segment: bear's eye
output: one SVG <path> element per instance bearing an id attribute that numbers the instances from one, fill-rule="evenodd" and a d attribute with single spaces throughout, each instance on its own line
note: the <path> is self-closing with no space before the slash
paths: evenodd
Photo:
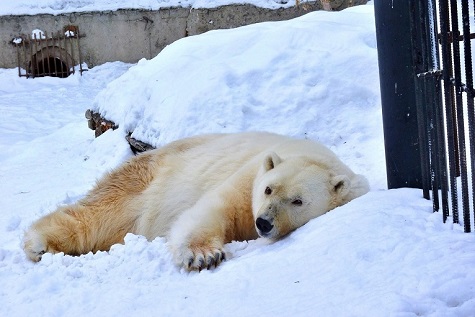
<path id="1" fill-rule="evenodd" d="M 270 187 L 266 187 L 265 192 L 266 195 L 270 195 L 272 193 L 272 189 Z"/>
<path id="2" fill-rule="evenodd" d="M 296 206 L 301 206 L 302 204 L 302 200 L 298 199 L 297 199 L 293 201 L 292 200 L 292 204 Z"/>

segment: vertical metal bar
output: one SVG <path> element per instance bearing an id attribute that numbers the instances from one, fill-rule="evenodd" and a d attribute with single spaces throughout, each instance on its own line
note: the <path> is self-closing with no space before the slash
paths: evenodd
<path id="1" fill-rule="evenodd" d="M 49 39 L 46 31 L 45 30 L 46 44 L 47 60 L 46 62 L 48 66 L 48 72 L 44 71 L 45 75 L 50 76 L 52 76 L 51 70 L 50 59 L 51 54 L 49 50 Z M 44 65 L 44 69 L 45 67 L 47 65 Z M 42 62 L 45 64 L 45 61 Z M 51 34 L 53 34 L 52 32 Z"/>
<path id="2" fill-rule="evenodd" d="M 68 77 L 69 73 L 69 70 L 66 64 L 66 67 L 64 67 L 64 61 L 67 61 L 68 57 L 67 55 L 66 55 L 64 59 L 61 56 L 61 69 L 63 69 L 62 78 Z M 63 38 L 63 47 L 64 51 L 66 54 L 68 53 L 68 47 L 66 41 L 66 35 L 64 34 L 62 34 Z"/>
<path id="3" fill-rule="evenodd" d="M 36 44 L 36 53 L 35 53 L 37 64 L 37 77 L 41 77 L 40 74 L 41 74 L 40 69 L 42 59 L 41 56 L 41 43 L 39 39 L 40 37 L 41 39 L 41 32 L 38 39 L 37 37 L 35 42 Z"/>
<path id="4" fill-rule="evenodd" d="M 440 78 L 439 78 L 436 83 L 437 98 L 435 106 L 436 116 L 437 132 L 436 130 L 438 140 L 437 144 L 438 148 L 437 152 L 439 169 L 441 193 L 442 206 L 442 210 L 443 218 L 446 219 L 448 218 L 450 206 L 449 201 L 449 176 L 451 176 L 447 174 L 447 158 L 445 137 L 444 132 L 444 128 L 445 124 L 443 118 L 444 108 L 443 110 L 442 93 L 442 88 Z"/>
<path id="5" fill-rule="evenodd" d="M 431 129 L 430 139 L 431 145 L 431 181 L 433 197 L 433 212 L 440 210 L 439 199 L 439 192 L 442 188 L 441 183 L 441 174 L 440 164 L 438 156 L 440 152 L 439 147 L 438 133 L 439 127 L 438 123 L 437 102 L 437 91 L 438 79 L 432 77 L 428 79 L 428 86 L 431 88 L 426 91 L 426 97 L 428 101 L 428 114 L 431 119 L 429 124 L 432 128 Z M 427 93 L 428 91 L 435 92 L 432 96 Z"/>
<path id="6" fill-rule="evenodd" d="M 434 151 L 435 158 L 432 157 L 435 165 L 434 180 L 434 184 L 433 188 L 434 192 L 438 192 L 439 188 L 441 192 L 441 201 L 443 218 L 446 220 L 450 212 L 449 195 L 449 183 L 447 165 L 447 158 L 445 137 L 444 106 L 443 101 L 441 76 L 431 78 L 435 93 L 429 96 L 432 97 L 431 102 L 435 118 L 433 122 L 435 130 L 434 135 Z M 437 8 L 437 0 L 429 0 L 428 9 L 431 10 L 432 26 L 432 30 L 430 42 L 431 50 L 433 52 L 432 59 L 432 63 L 433 69 L 440 69 L 440 47 L 437 40 L 438 29 Z M 434 208 L 439 207 L 434 203 Z M 434 194 L 434 199 L 436 198 Z"/>
<path id="7" fill-rule="evenodd" d="M 436 76 L 430 78 L 430 84 L 433 89 L 433 94 L 429 93 L 428 95 L 434 118 L 432 122 L 434 126 L 433 139 L 433 149 L 431 159 L 433 163 L 433 205 L 434 211 L 439 209 L 439 189 L 441 193 L 441 201 L 443 214 L 449 215 L 448 188 L 446 147 L 444 135 L 444 129 L 442 93 L 441 80 L 440 76 Z M 440 69 L 439 62 L 440 58 L 438 42 L 437 43 L 438 26 L 436 0 L 429 0 L 428 4 L 430 31 L 429 44 L 432 70 Z"/>
<path id="8" fill-rule="evenodd" d="M 57 47 L 56 42 L 57 38 L 57 34 L 52 33 L 52 50 L 53 64 L 54 70 L 52 70 L 55 77 L 58 77 L 57 66 L 56 59 Z"/>
<path id="9" fill-rule="evenodd" d="M 475 125 L 475 112 L 474 101 L 473 80 L 472 61 L 470 35 L 470 26 L 469 7 L 468 0 L 461 0 L 462 8 L 463 39 L 464 47 L 464 53 L 466 85 L 467 103 L 467 117 L 468 121 L 469 143 L 471 174 L 472 198 L 473 207 L 472 205 L 474 221 L 474 228 L 475 226 L 475 139 L 474 141 L 475 135 L 474 131 Z M 468 211 L 466 215 L 464 212 L 464 224 L 470 224 L 470 215 Z M 467 227 L 465 227 L 466 231 Z M 469 232 L 470 228 L 468 228 Z"/>
<path id="10" fill-rule="evenodd" d="M 17 59 L 18 73 L 19 77 L 21 77 L 21 66 L 20 68 L 21 63 L 20 52 L 19 45 L 17 42 L 15 46 L 16 46 Z"/>
<path id="11" fill-rule="evenodd" d="M 27 38 L 25 37 L 22 42 L 23 48 L 23 61 L 25 68 L 25 75 L 28 79 L 28 69 L 27 60 L 28 62 L 27 55 L 26 44 Z"/>
<path id="12" fill-rule="evenodd" d="M 72 72 L 72 74 L 75 74 L 75 58 L 74 51 L 73 40 L 70 35 L 68 38 L 68 40 L 70 49 L 71 53 L 70 53 L 72 60 L 72 65 L 71 65 L 73 69 Z"/>
<path id="13" fill-rule="evenodd" d="M 64 78 L 68 76 L 69 74 L 69 69 L 67 69 L 67 65 L 68 66 L 67 64 L 65 68 L 64 61 L 65 60 L 67 60 L 67 55 L 66 56 L 66 59 L 61 58 L 61 64 L 62 74 L 62 78 Z M 63 46 L 65 53 L 67 54 L 67 49 L 66 37 L 64 33 L 61 34 L 61 35 L 63 38 Z"/>
<path id="14" fill-rule="evenodd" d="M 62 60 L 61 40 L 61 32 L 59 31 L 57 32 L 56 41 L 56 48 L 58 52 L 59 53 L 55 54 L 55 62 L 56 72 L 56 76 L 59 77 L 61 76 L 60 73 L 62 70 L 61 68 L 58 69 L 60 66 L 57 61 L 58 55 L 59 57 L 59 59 Z"/>
<path id="15" fill-rule="evenodd" d="M 59 30 L 58 32 L 59 56 L 60 56 L 59 58 L 61 62 L 61 63 L 58 63 L 60 69 L 59 70 L 58 76 L 61 77 L 63 77 L 63 64 L 62 66 L 63 56 L 62 57 L 63 50 L 63 46 L 61 42 L 62 40 L 62 34 Z M 56 60 L 55 58 L 55 62 L 57 62 Z"/>
<path id="16" fill-rule="evenodd" d="M 429 156 L 430 150 L 430 136 L 428 112 L 426 100 L 426 77 L 416 75 L 429 71 L 429 67 L 427 61 L 427 48 L 426 43 L 423 39 L 427 39 L 426 28 L 426 13 L 423 6 L 420 1 L 416 1 L 414 8 L 410 13 L 411 27 L 413 68 L 415 73 L 413 75 L 415 88 L 417 121 L 420 155 L 421 173 L 423 194 L 423 198 L 430 199 L 430 160 Z"/>
<path id="17" fill-rule="evenodd" d="M 461 184 L 462 206 L 464 220 L 469 213 L 468 180 L 467 174 L 466 145 L 464 123 L 463 99 L 462 92 L 460 48 L 459 40 L 458 19 L 458 5 L 457 0 L 450 0 L 450 6 L 452 26 L 452 37 L 453 59 L 454 74 L 455 96 L 457 120 L 456 119 L 457 126 L 459 150 L 460 167 L 461 177 Z M 470 222 L 464 224 L 464 230 L 469 233 L 470 229 Z"/>
<path id="18" fill-rule="evenodd" d="M 460 154 L 458 140 L 458 130 L 456 129 L 453 131 L 455 143 L 454 144 L 454 149 L 455 163 L 456 161 L 455 168 L 455 176 L 458 177 L 460 176 L 460 164 L 459 166 L 460 158 Z M 453 86 L 450 90 L 451 97 L 452 103 L 449 105 L 452 109 L 453 119 L 452 117 L 453 122 L 457 123 L 457 108 L 455 102 L 455 97 L 454 88 Z M 452 81 L 453 80 L 453 76 L 452 69 L 450 69 L 449 77 Z M 446 44 L 450 46 L 450 43 Z"/>
<path id="19" fill-rule="evenodd" d="M 44 47 L 43 49 L 44 42 L 42 38 L 42 34 L 45 32 L 41 33 L 40 34 L 38 41 L 39 45 L 39 49 L 37 52 L 37 56 L 40 56 L 38 64 L 42 66 L 42 70 L 41 68 L 42 73 L 41 77 L 43 77 L 45 76 L 45 72 L 44 53 Z M 38 70 L 39 72 L 39 69 Z"/>
<path id="20" fill-rule="evenodd" d="M 79 65 L 80 71 L 81 76 L 83 72 L 82 65 L 82 58 L 80 44 L 80 38 L 79 27 L 77 27 L 76 32 L 77 32 L 76 37 L 77 48 L 78 52 Z"/>
<path id="21" fill-rule="evenodd" d="M 31 66 L 30 74 L 34 79 L 34 72 L 33 49 L 33 45 L 32 38 L 29 34 L 28 37 L 30 45 L 29 44 L 30 50 L 30 68 Z"/>
<path id="22" fill-rule="evenodd" d="M 57 37 L 57 48 L 60 61 L 61 59 L 62 61 L 62 57 L 61 40 L 61 34 L 58 30 Z M 59 77 L 61 76 L 62 68 L 61 64 L 57 62 L 57 58 L 55 55 L 55 64 L 58 69 L 59 66 L 59 70 L 57 70 L 57 76 Z"/>
<path id="23" fill-rule="evenodd" d="M 455 144 L 457 141 L 454 136 L 454 134 L 456 127 L 454 121 L 454 114 L 451 106 L 453 102 L 451 92 L 452 88 L 450 75 L 452 71 L 452 60 L 449 39 L 449 25 L 450 18 L 449 13 L 448 0 L 440 0 L 439 5 L 440 23 L 441 35 L 440 33 L 442 54 L 443 74 L 444 97 L 446 120 L 448 157 L 449 167 L 449 173 L 448 177 L 450 186 L 450 192 L 452 208 L 453 221 L 458 223 L 458 209 L 456 175 L 456 171 L 455 167 L 457 163 L 455 155 Z M 444 210 L 443 217 L 443 221 L 446 222 L 448 215 Z"/>
<path id="24" fill-rule="evenodd" d="M 433 212 L 437 211 L 439 208 L 439 185 L 436 171 L 438 166 L 436 156 L 437 147 L 436 136 L 435 112 L 433 108 L 434 104 L 434 98 L 435 92 L 434 79 L 437 78 L 435 74 L 424 78 L 424 98 L 426 106 L 426 129 L 428 149 L 428 174 L 430 185 L 429 185 L 432 191 Z M 429 11 L 432 0 L 425 1 L 421 0 L 419 2 L 419 10 L 421 13 L 421 39 L 423 51 L 423 65 L 424 69 L 433 72 L 438 70 L 434 61 L 433 42 L 435 37 L 434 32 L 434 20 L 432 16 L 432 11 Z"/>
<path id="25" fill-rule="evenodd" d="M 420 155 L 422 183 L 423 197 L 426 199 L 430 199 L 430 170 L 429 161 L 430 163 L 429 154 L 430 147 L 429 142 L 429 137 L 427 127 L 429 126 L 427 113 L 428 111 L 427 106 L 423 99 L 424 95 L 424 91 L 426 88 L 426 79 L 422 78 L 418 84 L 418 90 L 420 90 L 417 96 L 418 101 L 417 104 L 417 116 L 419 136 Z"/>
<path id="26" fill-rule="evenodd" d="M 38 47 L 37 36 L 35 32 L 34 36 L 35 50 L 35 60 L 36 68 L 34 72 L 33 73 L 33 78 L 35 78 L 37 74 L 35 74 L 39 71 L 38 58 Z"/>
<path id="27" fill-rule="evenodd" d="M 438 152 L 437 131 L 437 120 L 435 108 L 436 85 L 437 77 L 435 74 L 432 76 L 425 77 L 424 98 L 427 104 L 427 115 L 428 119 L 427 128 L 429 132 L 430 166 L 430 176 L 432 195 L 433 210 L 434 212 L 439 210 L 439 191 L 440 187 L 439 180 L 439 166 L 437 156 Z M 421 11 L 425 13 L 421 20 L 424 21 L 422 37 L 421 41 L 423 41 L 425 66 L 428 70 L 433 71 L 438 70 L 438 63 L 434 59 L 436 55 L 435 38 L 435 23 L 432 9 L 434 5 L 433 0 L 428 0 L 427 2 L 420 0 L 419 3 Z"/>

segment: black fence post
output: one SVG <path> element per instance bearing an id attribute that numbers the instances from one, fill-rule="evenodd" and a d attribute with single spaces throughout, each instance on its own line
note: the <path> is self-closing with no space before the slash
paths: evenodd
<path id="1" fill-rule="evenodd" d="M 421 165 L 421 157 L 418 130 L 416 99 L 414 80 L 415 61 L 413 57 L 413 45 L 411 39 L 411 14 L 414 10 L 414 0 L 404 1 L 380 0 L 374 2 L 375 11 L 381 96 L 387 172 L 388 189 L 406 187 L 423 188 Z"/>

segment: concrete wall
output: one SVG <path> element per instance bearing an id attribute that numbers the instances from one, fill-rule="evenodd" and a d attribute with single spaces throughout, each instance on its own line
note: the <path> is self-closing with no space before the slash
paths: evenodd
<path id="1" fill-rule="evenodd" d="M 291 8 L 273 10 L 261 8 L 250 5 L 233 5 L 210 9 L 172 8 L 162 9 L 157 11 L 135 10 L 123 10 L 104 12 L 75 13 L 58 15 L 43 15 L 0 16 L 0 68 L 12 68 L 17 66 L 16 46 L 11 41 L 22 35 L 31 35 L 32 30 L 39 29 L 48 33 L 62 31 L 66 27 L 70 25 L 79 27 L 81 37 L 80 41 L 82 61 L 87 63 L 89 67 L 111 61 L 135 62 L 144 57 L 149 59 L 155 56 L 167 45 L 183 37 L 202 33 L 208 30 L 230 28 L 246 25 L 258 22 L 285 20 L 300 16 L 311 11 L 325 9 L 340 10 L 349 6 L 366 3 L 368 0 L 321 0 L 302 4 Z"/>

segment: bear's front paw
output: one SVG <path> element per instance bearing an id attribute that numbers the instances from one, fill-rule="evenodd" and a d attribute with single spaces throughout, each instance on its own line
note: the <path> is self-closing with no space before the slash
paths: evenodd
<path id="1" fill-rule="evenodd" d="M 181 250 L 175 253 L 175 260 L 178 265 L 182 266 L 189 271 L 197 270 L 200 271 L 204 269 L 210 269 L 218 265 L 226 259 L 226 255 L 224 251 L 221 247 L 208 247 L 201 245 L 191 245 L 187 247 L 180 248 Z"/>
<path id="2" fill-rule="evenodd" d="M 25 234 L 23 247 L 25 252 L 29 259 L 35 262 L 40 261 L 44 253 L 46 253 L 47 248 L 43 238 L 40 234 L 33 230 L 30 230 Z"/>

